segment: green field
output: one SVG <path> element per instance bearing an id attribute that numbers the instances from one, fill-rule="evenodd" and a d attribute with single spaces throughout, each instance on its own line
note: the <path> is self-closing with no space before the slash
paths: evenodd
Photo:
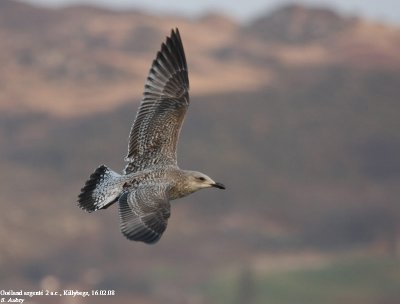
<path id="1" fill-rule="evenodd" d="M 281 272 L 276 272 L 272 274 L 259 274 L 246 271 L 234 276 L 219 278 L 206 287 L 210 300 L 214 303 L 279 304 L 358 304 L 376 304 L 380 303 L 391 304 L 400 303 L 400 260 L 388 259 L 367 258 L 351 260 L 338 260 L 317 269 L 305 269 Z"/>

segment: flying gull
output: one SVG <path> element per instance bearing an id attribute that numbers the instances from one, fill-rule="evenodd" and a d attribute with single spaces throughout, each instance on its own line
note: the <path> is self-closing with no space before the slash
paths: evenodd
<path id="1" fill-rule="evenodd" d="M 136 118 L 132 126 L 129 137 L 128 153 L 125 159 L 128 163 L 121 175 L 102 165 L 96 169 L 82 189 L 78 199 L 78 206 L 88 212 L 104 209 L 118 201 L 121 232 L 130 240 L 139 241 L 151 244 L 157 242 L 161 237 L 167 226 L 167 222 L 170 215 L 170 200 L 181 198 L 201 189 L 211 187 L 226 189 L 223 184 L 216 182 L 206 175 L 196 171 L 182 170 L 178 167 L 176 154 L 178 138 L 185 115 L 189 105 L 189 85 L 187 64 L 179 31 L 175 29 L 162 45 L 153 62 L 145 84 L 144 93 Z"/>

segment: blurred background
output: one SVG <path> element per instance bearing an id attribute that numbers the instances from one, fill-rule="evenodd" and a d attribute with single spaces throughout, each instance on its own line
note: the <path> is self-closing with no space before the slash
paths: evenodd
<path id="1" fill-rule="evenodd" d="M 115 290 L 115 296 L 79 297 L 33 297 L 24 303 L 133 303 L 326 304 L 400 304 L 400 207 L 398 198 L 400 175 L 400 10 L 397 1 L 249 1 L 167 1 L 90 1 L 32 0 L 28 2 L 0 0 L 0 190 L 0 290 Z M 185 122 L 179 146 L 180 167 L 205 172 L 227 186 L 227 191 L 202 191 L 172 204 L 172 213 L 167 230 L 160 242 L 153 246 L 128 241 L 120 234 L 117 207 L 89 215 L 76 206 L 77 195 L 92 171 L 103 162 L 118 172 L 123 169 L 129 130 L 136 113 L 149 67 L 162 42 L 173 27 L 179 27 L 189 65 L 192 103 Z"/>

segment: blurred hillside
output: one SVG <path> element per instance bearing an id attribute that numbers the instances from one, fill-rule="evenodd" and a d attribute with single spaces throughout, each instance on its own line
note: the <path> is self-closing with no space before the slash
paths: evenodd
<path id="1" fill-rule="evenodd" d="M 399 303 L 399 244 L 400 237 L 398 191 L 400 175 L 400 53 L 400 28 L 351 17 L 344 17 L 330 10 L 290 5 L 243 25 L 223 16 L 211 14 L 195 20 L 165 16 L 151 16 L 138 12 L 115 12 L 87 6 L 77 6 L 60 9 L 40 8 L 14 1 L 2 0 L 0 4 L 0 201 L 3 211 L 0 215 L 0 283 L 1 289 L 115 289 L 117 296 L 113 300 L 120 303 Z M 155 247 L 129 242 L 120 234 L 116 207 L 94 214 L 86 214 L 76 207 L 76 198 L 87 177 L 100 164 L 105 163 L 117 171 L 123 168 L 129 130 L 136 112 L 149 66 L 163 39 L 176 25 L 180 29 L 189 65 L 192 102 L 182 133 L 179 149 L 180 166 L 205 172 L 228 186 L 226 191 L 202 191 L 173 204 L 169 226 L 161 241 Z M 87 299 L 33 298 L 32 303 L 87 303 Z M 109 303 L 110 298 L 98 297 L 90 303 Z"/>

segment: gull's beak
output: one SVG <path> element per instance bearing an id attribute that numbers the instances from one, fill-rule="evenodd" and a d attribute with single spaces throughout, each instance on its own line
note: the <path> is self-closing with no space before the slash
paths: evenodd
<path id="1" fill-rule="evenodd" d="M 222 183 L 216 182 L 213 184 L 211 184 L 211 186 L 219 189 L 225 189 L 225 187 Z"/>

